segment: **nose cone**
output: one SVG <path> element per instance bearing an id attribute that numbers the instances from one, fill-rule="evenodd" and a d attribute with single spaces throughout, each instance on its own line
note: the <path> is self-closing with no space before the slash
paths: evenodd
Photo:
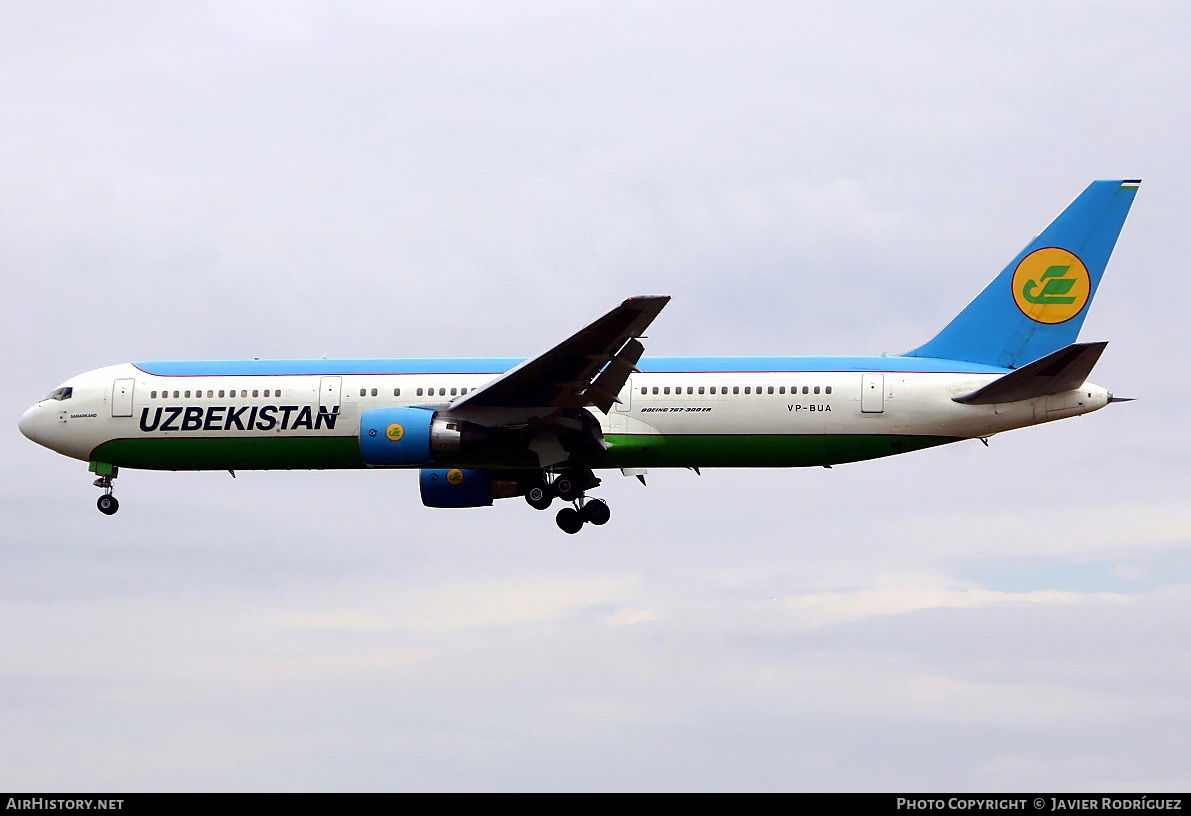
<path id="1" fill-rule="evenodd" d="M 37 442 L 36 433 L 36 417 L 40 406 L 34 405 L 25 412 L 19 420 L 18 427 L 22 434 L 32 441 Z"/>

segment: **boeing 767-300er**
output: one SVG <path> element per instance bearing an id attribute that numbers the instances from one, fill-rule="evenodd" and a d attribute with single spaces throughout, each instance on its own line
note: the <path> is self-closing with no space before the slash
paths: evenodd
<path id="1" fill-rule="evenodd" d="M 502 358 L 149 362 L 113 365 L 73 377 L 23 414 L 18 427 L 29 440 L 88 463 L 103 493 L 97 507 L 107 515 L 119 509 L 111 488 L 119 469 L 199 470 L 371 468 L 418 468 L 423 504 L 447 508 L 489 506 L 495 499 L 521 496 L 537 510 L 563 500 L 556 524 L 568 533 L 609 520 L 608 504 L 587 494 L 601 482 L 594 471 L 617 468 L 643 479 L 646 468 L 827 466 L 912 451 L 1087 413 L 1114 401 L 1108 390 L 1085 381 L 1107 343 L 1075 342 L 1139 184 L 1136 180 L 1095 181 L 930 342 L 899 357 L 644 357 L 640 338 L 668 301 L 668 296 L 633 296 L 553 348 L 528 360 Z"/>

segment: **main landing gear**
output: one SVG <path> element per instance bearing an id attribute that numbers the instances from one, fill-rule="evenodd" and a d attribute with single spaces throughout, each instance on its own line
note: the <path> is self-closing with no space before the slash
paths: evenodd
<path id="1" fill-rule="evenodd" d="M 546 510 L 556 496 L 574 506 L 561 508 L 556 515 L 556 522 L 559 528 L 569 534 L 577 533 L 586 522 L 598 526 L 607 523 L 610 518 L 610 509 L 603 500 L 586 497 L 584 492 L 599 485 L 601 481 L 588 469 L 566 469 L 551 478 L 547 471 L 543 471 L 539 479 L 527 487 L 525 494 L 526 501 L 532 507 L 539 510 Z"/>
<path id="2" fill-rule="evenodd" d="M 112 467 L 111 473 L 101 475 L 93 482 L 94 486 L 101 488 L 106 492 L 97 500 L 97 507 L 101 513 L 109 516 L 115 514 L 119 508 L 119 503 L 113 494 L 113 481 L 118 472 L 116 468 Z"/>

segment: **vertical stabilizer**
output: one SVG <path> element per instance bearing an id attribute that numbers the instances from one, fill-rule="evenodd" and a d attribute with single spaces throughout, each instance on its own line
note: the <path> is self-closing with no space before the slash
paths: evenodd
<path id="1" fill-rule="evenodd" d="M 944 358 L 1014 368 L 1018 368 L 1075 342 L 1139 185 L 1140 180 L 1107 180 L 1093 182 L 1033 241 L 948 325 L 935 338 L 906 356 Z"/>

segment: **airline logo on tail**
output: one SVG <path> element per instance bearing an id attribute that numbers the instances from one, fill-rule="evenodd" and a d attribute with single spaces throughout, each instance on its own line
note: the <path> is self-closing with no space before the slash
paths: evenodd
<path id="1" fill-rule="evenodd" d="M 1023 314 L 1035 321 L 1047 324 L 1058 324 L 1075 317 L 1087 303 L 1091 292 L 1090 276 L 1083 262 L 1070 251 L 1053 246 L 1034 251 L 1021 261 L 1012 277 L 1012 289 L 1014 300 Z"/>

